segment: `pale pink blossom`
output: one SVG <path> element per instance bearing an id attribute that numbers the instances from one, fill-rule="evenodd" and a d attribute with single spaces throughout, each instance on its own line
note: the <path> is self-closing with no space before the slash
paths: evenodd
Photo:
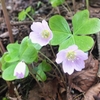
<path id="1" fill-rule="evenodd" d="M 56 61 L 58 64 L 62 63 L 62 65 L 64 73 L 72 74 L 74 72 L 74 68 L 76 71 L 80 71 L 85 67 L 85 63 L 84 60 L 88 59 L 88 54 L 83 52 L 83 51 L 78 49 L 77 45 L 74 45 L 70 46 L 66 49 L 59 51 L 57 55 Z"/>
<path id="2" fill-rule="evenodd" d="M 33 43 L 37 43 L 41 45 L 41 46 L 45 46 L 45 45 L 49 44 L 50 40 L 53 38 L 53 34 L 49 27 L 47 22 L 44 20 L 41 22 L 33 22 L 32 26 L 31 24 L 32 33 L 31 31 L 29 37 Z"/>
<path id="3" fill-rule="evenodd" d="M 14 76 L 16 76 L 18 80 L 19 79 L 24 78 L 26 70 L 26 64 L 25 63 L 21 61 L 22 62 L 19 62 L 16 66 L 14 70 Z"/>

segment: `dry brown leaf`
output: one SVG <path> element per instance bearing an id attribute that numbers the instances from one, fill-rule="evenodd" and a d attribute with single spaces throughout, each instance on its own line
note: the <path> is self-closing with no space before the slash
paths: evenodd
<path id="1" fill-rule="evenodd" d="M 97 97 L 100 92 L 100 83 L 97 84 L 89 89 L 84 96 L 84 100 L 100 100 L 100 98 L 98 99 L 94 99 L 94 97 L 97 98 Z"/>
<path id="2" fill-rule="evenodd" d="M 35 87 L 30 91 L 28 100 L 41 100 L 41 98 L 44 100 L 56 100 L 57 95 L 58 81 L 57 79 L 54 79 L 50 81 L 46 83 L 46 81 L 43 87 L 41 88 L 43 89 L 39 88 L 39 86 L 35 85 L 37 86 L 33 86 Z"/>
<path id="3" fill-rule="evenodd" d="M 40 95 L 39 97 L 39 93 L 40 89 L 38 85 L 35 85 L 33 89 L 29 92 L 29 95 L 28 100 L 41 100 Z"/>
<path id="4" fill-rule="evenodd" d="M 43 94 L 44 96 L 42 97 L 46 100 L 56 100 L 57 92 L 58 84 L 58 80 L 56 79 L 52 79 L 54 80 L 47 82 L 49 83 L 45 83 L 44 87 L 43 85 L 43 90 L 45 94 Z"/>
<path id="5" fill-rule="evenodd" d="M 83 92 L 87 91 L 90 87 L 96 83 L 97 74 L 98 68 L 98 60 L 94 60 L 92 55 L 91 54 L 86 62 L 85 66 L 86 66 L 82 71 L 73 73 L 73 74 L 69 76 L 69 85 L 70 87 L 75 89 L 81 92 Z"/>

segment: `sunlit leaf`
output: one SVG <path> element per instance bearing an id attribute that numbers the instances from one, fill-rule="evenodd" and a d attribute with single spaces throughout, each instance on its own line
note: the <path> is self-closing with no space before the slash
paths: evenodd
<path id="1" fill-rule="evenodd" d="M 59 15 L 54 15 L 56 16 L 51 17 L 49 21 L 49 25 L 53 33 L 53 38 L 50 43 L 52 44 L 50 45 L 59 45 L 61 43 L 71 35 L 71 32 L 68 24 L 64 17 L 63 17 Z"/>
<path id="2" fill-rule="evenodd" d="M 80 34 L 78 35 L 88 34 L 92 34 L 96 33 L 100 31 L 100 19 L 96 18 L 89 18 L 89 11 L 88 10 L 85 10 L 78 12 L 74 15 L 72 19 L 73 29 L 73 34 L 77 35 Z"/>

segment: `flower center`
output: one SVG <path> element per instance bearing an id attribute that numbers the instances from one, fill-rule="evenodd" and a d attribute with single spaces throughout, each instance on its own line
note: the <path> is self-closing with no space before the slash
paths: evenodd
<path id="1" fill-rule="evenodd" d="M 76 53 L 73 51 L 69 51 L 66 55 L 67 59 L 70 61 L 74 61 L 76 57 Z"/>
<path id="2" fill-rule="evenodd" d="M 46 39 L 49 38 L 50 34 L 51 33 L 47 30 L 43 30 L 42 35 L 42 37 Z"/>

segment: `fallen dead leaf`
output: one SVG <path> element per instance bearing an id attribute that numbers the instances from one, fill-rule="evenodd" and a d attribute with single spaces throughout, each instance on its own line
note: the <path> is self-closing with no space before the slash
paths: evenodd
<path id="1" fill-rule="evenodd" d="M 35 85 L 33 89 L 29 92 L 29 95 L 28 100 L 41 100 L 40 95 L 39 97 L 39 93 L 40 89 L 38 85 Z"/>
<path id="2" fill-rule="evenodd" d="M 58 82 L 60 82 L 56 79 L 55 79 L 48 81 L 46 84 L 46 81 L 42 88 L 41 90 L 37 85 L 35 86 L 34 87 L 31 91 L 30 91 L 28 100 L 42 100 L 40 99 L 47 100 L 56 100 L 57 94 Z"/>
<path id="3" fill-rule="evenodd" d="M 57 94 L 58 83 L 58 79 L 52 79 L 54 80 L 47 82 L 49 83 L 45 83 L 44 87 L 43 85 L 43 90 L 45 94 L 43 94 L 44 96 L 42 97 L 46 100 L 56 100 Z"/>
<path id="4" fill-rule="evenodd" d="M 89 89 L 84 96 L 84 100 L 100 100 L 100 96 L 99 98 L 98 95 L 100 92 L 100 83 L 97 84 Z"/>
<path id="5" fill-rule="evenodd" d="M 70 75 L 68 81 L 69 79 L 69 86 L 74 89 L 79 90 L 77 91 L 83 92 L 87 91 L 90 87 L 96 83 L 97 74 L 98 70 L 98 60 L 95 60 L 91 54 L 86 62 L 85 67 L 82 71 L 73 73 L 74 74 Z"/>

